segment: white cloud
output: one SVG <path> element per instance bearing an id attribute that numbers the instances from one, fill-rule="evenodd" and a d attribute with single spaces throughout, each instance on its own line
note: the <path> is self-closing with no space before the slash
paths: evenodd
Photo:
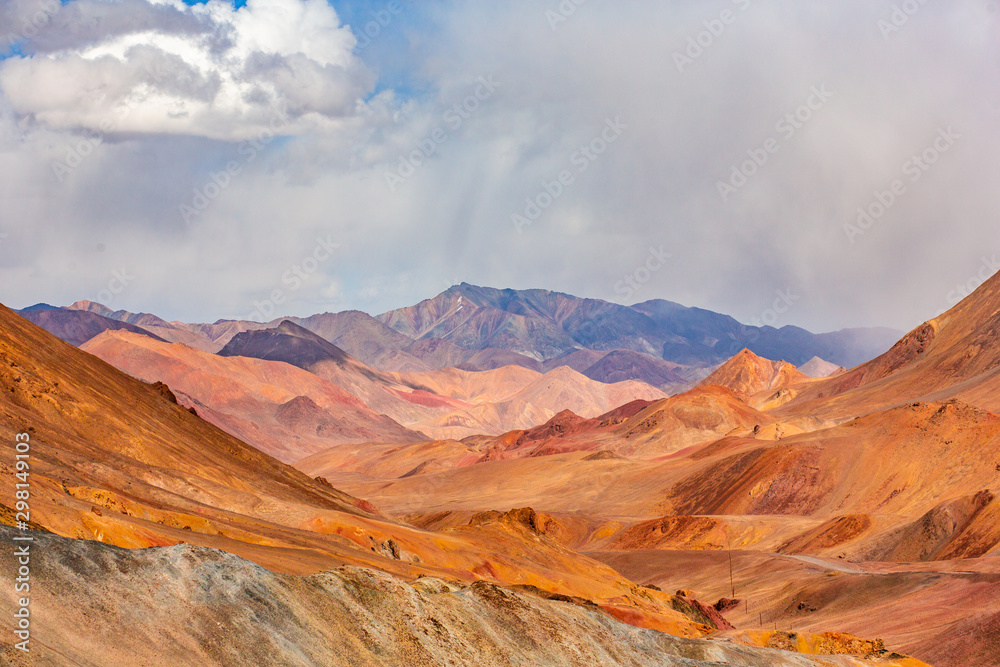
<path id="1" fill-rule="evenodd" d="M 17 113 L 52 128 L 97 130 L 111 123 L 118 132 L 184 134 L 229 140 L 251 137 L 281 118 L 282 133 L 290 134 L 334 128 L 359 111 L 360 100 L 372 90 L 375 76 L 351 53 L 356 41 L 350 30 L 341 26 L 335 10 L 324 0 L 251 0 L 240 9 L 222 0 L 189 7 L 178 0 L 127 0 L 121 3 L 78 0 L 63 7 L 39 27 L 37 36 L 24 40 L 27 54 L 0 61 L 0 92 Z M 96 23 L 104 28 L 99 32 L 87 29 Z"/>
<path id="2" fill-rule="evenodd" d="M 729 313 L 748 322 L 774 302 L 775 291 L 789 288 L 802 297 L 781 322 L 819 330 L 874 323 L 907 328 L 933 315 L 997 247 L 1000 103 L 997 41 L 987 38 L 999 19 L 980 3 L 929 4 L 888 41 L 876 27 L 893 2 L 754 2 L 681 74 L 672 56 L 728 3 L 589 0 L 553 33 L 537 0 L 497 3 L 411 2 L 361 54 L 382 77 L 378 95 L 356 104 L 372 87 L 372 72 L 349 53 L 352 38 L 324 5 L 290 1 L 235 10 L 225 3 L 197 8 L 139 0 L 71 0 L 23 48 L 28 57 L 0 63 L 4 76 L 19 77 L 14 91 L 0 91 L 0 201 L 0 300 L 17 305 L 96 298 L 112 271 L 127 267 L 137 278 L 120 297 L 122 307 L 190 320 L 244 315 L 275 289 L 286 289 L 288 315 L 353 308 L 376 311 L 420 301 L 458 280 L 501 287 L 542 287 L 616 300 L 614 286 L 661 246 L 674 257 L 639 291 L 636 298 L 665 298 Z M 863 237 L 849 244 L 842 225 L 901 173 L 901 164 L 950 124 L 964 137 Z M 630 127 L 524 234 L 518 235 L 510 220 L 615 115 Z M 78 127 L 94 127 L 114 99 L 138 102 L 122 121 L 62 183 L 50 167 L 80 141 Z M 772 135 L 781 138 L 781 149 L 730 200 L 722 202 L 715 183 Z M 282 274 L 330 233 L 344 247 L 300 289 L 290 293 Z M 270 142 L 247 158 L 230 139 L 252 134 L 276 107 L 288 113 L 290 139 Z M 806 102 L 812 86 L 826 85 L 836 95 L 790 140 L 775 131 L 776 121 Z M 177 212 L 234 159 L 240 171 L 189 226 Z M 392 193 L 383 176 L 438 129 L 446 132 L 419 168 Z M 503 84 L 454 131 L 443 116 L 490 75 Z M 171 72 L 155 87 L 142 78 L 147 64 Z M 239 25 L 238 16 L 265 17 L 251 25 Z"/>

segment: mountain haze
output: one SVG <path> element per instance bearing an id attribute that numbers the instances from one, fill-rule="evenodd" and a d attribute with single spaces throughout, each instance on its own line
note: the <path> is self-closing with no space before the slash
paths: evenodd
<path id="1" fill-rule="evenodd" d="M 366 365 L 316 334 L 289 320 L 284 320 L 276 328 L 247 331 L 235 335 L 218 354 L 223 357 L 247 357 L 289 364 L 308 371 L 356 397 L 369 408 L 385 415 L 407 428 L 437 438 L 452 438 L 483 434 L 496 435 L 512 428 L 527 427 L 546 420 L 561 410 L 569 408 L 592 417 L 630 400 L 662 398 L 666 393 L 642 382 L 628 381 L 609 383 L 595 381 L 567 367 L 558 367 L 546 373 L 512 365 L 491 370 L 467 371 L 457 368 L 407 373 L 387 373 Z"/>
<path id="2" fill-rule="evenodd" d="M 731 317 L 666 301 L 650 301 L 630 307 L 594 299 L 584 299 L 545 290 L 503 290 L 462 284 L 418 304 L 374 317 L 359 311 L 322 313 L 306 317 L 283 317 L 268 323 L 224 320 L 209 324 L 172 323 L 150 314 L 116 311 L 85 300 L 53 313 L 25 310 L 24 315 L 79 345 L 106 328 L 136 327 L 162 339 L 214 353 L 222 351 L 237 334 L 279 327 L 285 321 L 301 326 L 375 370 L 394 372 L 420 372 L 452 367 L 473 371 L 492 370 L 513 365 L 544 372 L 565 364 L 593 379 L 603 382 L 638 380 L 672 393 L 687 388 L 705 377 L 712 369 L 745 347 L 766 358 L 782 358 L 798 364 L 818 356 L 848 367 L 868 360 L 887 350 L 900 334 L 884 329 L 856 329 L 817 335 L 791 326 L 780 328 L 743 326 Z"/>
<path id="3" fill-rule="evenodd" d="M 786 358 L 792 363 L 804 363 L 815 355 L 845 366 L 854 366 L 887 349 L 900 334 L 888 329 L 850 329 L 834 333 L 816 335 L 790 325 L 780 329 L 742 325 L 731 317 L 666 301 L 650 301 L 629 307 L 593 299 L 584 299 L 545 290 L 504 290 L 474 286 L 463 283 L 419 304 L 381 314 L 377 319 L 395 330 L 417 340 L 439 338 L 470 349 L 502 348 L 543 361 L 580 348 L 609 351 L 618 349 L 629 350 L 684 365 L 703 366 L 717 365 L 744 347 L 769 358 Z"/>

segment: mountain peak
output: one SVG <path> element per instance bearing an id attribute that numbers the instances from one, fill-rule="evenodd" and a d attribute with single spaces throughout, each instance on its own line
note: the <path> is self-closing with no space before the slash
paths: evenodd
<path id="1" fill-rule="evenodd" d="M 74 303 L 67 307 L 67 309 L 93 312 L 107 318 L 114 313 L 111 309 L 99 303 L 87 300 L 82 300 Z"/>
<path id="2" fill-rule="evenodd" d="M 291 321 L 286 319 L 273 328 L 267 329 L 244 331 L 235 335 L 218 354 L 225 357 L 234 356 L 243 356 L 288 363 L 307 370 L 314 365 L 322 361 L 333 361 L 342 365 L 352 359 L 346 352 L 318 335 Z"/>
<path id="3" fill-rule="evenodd" d="M 827 377 L 845 371 L 843 367 L 824 360 L 818 356 L 814 356 L 807 362 L 798 367 L 799 371 L 810 377 L 817 378 Z"/>
<path id="4" fill-rule="evenodd" d="M 319 340 L 325 342 L 321 337 L 289 319 L 284 319 L 275 327 L 271 329 L 266 329 L 262 331 L 269 331 L 292 336 L 299 338 L 312 339 Z"/>
<path id="5" fill-rule="evenodd" d="M 719 367 L 701 383 L 702 386 L 711 385 L 719 385 L 730 389 L 739 395 L 746 397 L 752 396 L 766 390 L 773 390 L 784 386 L 793 381 L 807 377 L 791 364 L 782 360 L 774 361 L 760 356 L 745 348 Z"/>
<path id="6" fill-rule="evenodd" d="M 606 352 L 618 349 L 630 350 L 676 364 L 704 368 L 718 364 L 748 345 L 761 354 L 799 364 L 818 354 L 848 367 L 861 363 L 888 349 L 902 333 L 853 330 L 844 333 L 812 334 L 796 327 L 750 327 L 729 316 L 656 299 L 632 306 L 540 289 L 515 290 L 478 286 L 463 282 L 415 305 L 384 312 L 374 319 L 399 333 L 419 341 L 437 337 L 469 350 L 494 348 L 511 351 L 543 362 L 583 348 Z"/>

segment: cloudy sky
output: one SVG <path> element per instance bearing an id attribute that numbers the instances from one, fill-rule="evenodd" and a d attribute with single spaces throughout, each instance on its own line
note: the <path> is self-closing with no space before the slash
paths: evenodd
<path id="1" fill-rule="evenodd" d="M 456 282 L 515 288 L 539 287 L 627 303 L 660 297 L 757 321 L 782 293 L 793 302 L 777 323 L 824 330 L 881 324 L 906 330 L 941 312 L 983 277 L 1000 269 L 1000 159 L 1000 14 L 995 0 L 807 2 L 789 1 L 510 0 L 506 2 L 267 0 L 189 4 L 172 0 L 0 0 L 0 301 L 13 307 L 88 299 L 186 321 L 347 309 L 376 313 L 431 297 Z"/>

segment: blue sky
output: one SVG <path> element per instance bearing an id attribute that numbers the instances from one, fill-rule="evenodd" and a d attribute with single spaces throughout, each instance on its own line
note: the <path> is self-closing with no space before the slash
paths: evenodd
<path id="1" fill-rule="evenodd" d="M 432 0 L 421 2 L 410 0 L 358 2 L 340 0 L 331 3 L 345 24 L 350 25 L 362 48 L 358 49 L 359 56 L 379 73 L 379 82 L 377 90 L 393 89 L 404 95 L 416 97 L 427 93 L 433 82 L 425 79 L 413 68 L 418 59 L 413 57 L 411 42 L 416 39 L 432 39 L 437 27 L 435 17 L 443 4 Z M 395 7 L 402 8 L 398 13 L 391 11 Z"/>

